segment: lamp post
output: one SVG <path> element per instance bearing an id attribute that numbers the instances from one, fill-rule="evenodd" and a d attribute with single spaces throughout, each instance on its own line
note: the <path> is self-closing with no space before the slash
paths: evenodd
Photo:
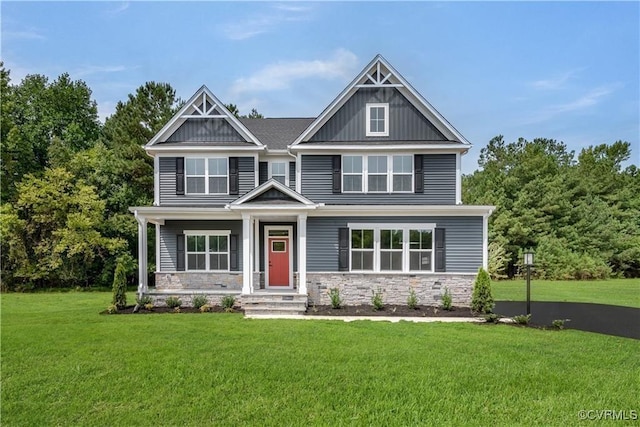
<path id="1" fill-rule="evenodd" d="M 534 252 L 530 249 L 525 249 L 523 256 L 523 263 L 527 268 L 527 284 L 526 289 L 527 311 L 527 315 L 530 315 L 531 311 L 530 310 L 530 277 L 531 267 L 534 263 Z"/>

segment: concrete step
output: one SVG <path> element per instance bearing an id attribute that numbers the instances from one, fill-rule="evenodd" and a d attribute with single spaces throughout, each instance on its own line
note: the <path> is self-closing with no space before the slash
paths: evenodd
<path id="1" fill-rule="evenodd" d="M 246 307 L 244 312 L 246 317 L 254 317 L 276 315 L 297 315 L 304 314 L 307 308 L 287 307 L 282 307 L 276 308 L 268 307 L 256 306 L 254 307 Z"/>
<path id="2" fill-rule="evenodd" d="M 307 296 L 293 293 L 279 293 L 258 293 L 242 296 L 242 305 L 245 312 L 245 316 L 250 317 L 254 317 L 274 315 L 295 315 L 305 313 L 307 305 Z"/>

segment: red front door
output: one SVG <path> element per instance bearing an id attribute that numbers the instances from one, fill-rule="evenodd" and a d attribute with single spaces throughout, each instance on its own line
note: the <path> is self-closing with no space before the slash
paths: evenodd
<path id="1" fill-rule="evenodd" d="M 268 282 L 269 287 L 278 286 L 288 287 L 290 285 L 289 278 L 289 272 L 290 268 L 289 263 L 289 239 L 285 237 L 269 237 L 268 248 Z"/>

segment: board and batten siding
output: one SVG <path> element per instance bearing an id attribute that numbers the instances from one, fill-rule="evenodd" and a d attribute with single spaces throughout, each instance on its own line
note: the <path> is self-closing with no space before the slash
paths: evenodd
<path id="1" fill-rule="evenodd" d="M 239 195 L 219 194 L 194 194 L 176 195 L 176 161 L 175 157 L 160 157 L 159 162 L 160 198 L 160 206 L 219 206 L 224 205 L 233 201 L 239 197 L 255 188 L 254 157 L 239 157 L 238 163 L 239 185 Z"/>
<path id="2" fill-rule="evenodd" d="M 247 142 L 247 144 L 252 144 L 244 139 L 225 119 L 213 118 L 200 118 L 196 119 L 187 119 L 165 142 Z"/>
<path id="3" fill-rule="evenodd" d="M 337 217 L 333 218 L 315 217 L 309 217 L 307 221 L 307 272 L 338 272 L 338 262 L 339 228 L 346 227 L 348 223 L 375 223 L 391 227 L 395 224 L 418 223 L 435 223 L 437 227 L 445 229 L 446 259 L 446 273 L 475 273 L 482 265 L 483 256 L 482 217 L 454 217 L 426 216 L 424 217 Z"/>
<path id="4" fill-rule="evenodd" d="M 312 144 L 316 142 L 352 141 L 364 144 L 368 141 L 442 141 L 446 140 L 442 133 L 395 88 L 360 88 L 314 135 L 307 143 Z M 366 136 L 366 103 L 389 103 L 389 136 L 383 137 L 376 137 Z"/>
<path id="5" fill-rule="evenodd" d="M 170 272 L 177 271 L 177 235 L 190 230 L 230 230 L 232 234 L 238 234 L 238 259 L 239 271 L 242 271 L 242 221 L 220 221 L 216 220 L 208 221 L 166 221 L 165 225 L 160 226 L 160 272 Z"/>
<path id="6" fill-rule="evenodd" d="M 349 193 L 333 194 L 332 189 L 332 155 L 302 155 L 302 184 L 301 189 L 303 195 L 318 203 L 351 205 L 356 204 L 406 205 L 413 204 L 438 205 L 454 205 L 456 201 L 456 154 L 424 154 L 423 159 L 424 181 L 424 193 Z"/>

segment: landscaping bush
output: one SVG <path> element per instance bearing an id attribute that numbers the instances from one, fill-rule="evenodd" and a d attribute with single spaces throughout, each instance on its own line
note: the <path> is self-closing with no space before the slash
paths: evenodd
<path id="1" fill-rule="evenodd" d="M 449 311 L 452 310 L 452 297 L 447 287 L 445 287 L 445 291 L 442 297 L 442 309 Z"/>
<path id="2" fill-rule="evenodd" d="M 485 314 L 492 313 L 495 305 L 491 290 L 491 281 L 487 272 L 482 268 L 480 268 L 474 284 L 471 306 L 472 311 Z"/>
<path id="3" fill-rule="evenodd" d="M 192 302 L 193 307 L 199 309 L 204 305 L 207 304 L 207 298 L 203 295 L 198 295 L 193 297 Z"/>
<path id="4" fill-rule="evenodd" d="M 107 307 L 106 312 L 108 314 L 116 314 L 118 311 L 118 309 L 116 305 L 112 304 Z"/>
<path id="5" fill-rule="evenodd" d="M 119 259 L 118 259 L 114 275 L 112 288 L 113 294 L 112 304 L 116 306 L 118 309 L 122 309 L 126 307 L 126 269 L 123 262 Z"/>
<path id="6" fill-rule="evenodd" d="M 141 297 L 139 296 L 136 297 L 136 302 L 139 306 L 143 306 L 143 307 L 150 304 L 153 305 L 153 301 L 151 297 L 149 295 L 145 295 Z"/>
<path id="7" fill-rule="evenodd" d="M 500 316 L 494 313 L 492 313 L 485 315 L 484 318 L 487 323 L 498 323 L 500 318 Z"/>
<path id="8" fill-rule="evenodd" d="M 182 301 L 177 297 L 171 296 L 167 298 L 165 302 L 168 308 L 178 308 L 182 305 Z"/>
<path id="9" fill-rule="evenodd" d="M 565 319 L 556 319 L 552 321 L 552 327 L 558 330 L 560 330 L 564 329 L 565 325 Z"/>
<path id="10" fill-rule="evenodd" d="M 530 321 L 531 317 L 531 315 L 529 314 L 527 315 L 517 315 L 513 317 L 514 322 L 521 325 L 528 325 Z"/>
<path id="11" fill-rule="evenodd" d="M 212 308 L 209 304 L 205 304 L 200 307 L 199 308 L 200 312 L 204 313 L 206 312 L 210 312 Z"/>
<path id="12" fill-rule="evenodd" d="M 414 289 L 410 288 L 409 296 L 408 297 L 407 302 L 407 306 L 411 309 L 417 309 L 418 303 L 418 299 Z"/>
<path id="13" fill-rule="evenodd" d="M 224 310 L 227 312 L 233 311 L 233 308 L 236 302 L 235 296 L 231 295 L 227 295 L 222 298 L 221 304 Z"/>
<path id="14" fill-rule="evenodd" d="M 331 288 L 329 291 L 329 295 L 331 303 L 332 308 L 335 309 L 340 309 L 342 304 L 342 300 L 340 296 L 340 292 L 339 288 Z"/>
<path id="15" fill-rule="evenodd" d="M 377 291 L 373 292 L 372 302 L 373 308 L 375 311 L 382 310 L 384 307 L 383 297 L 382 292 L 379 288 Z"/>

